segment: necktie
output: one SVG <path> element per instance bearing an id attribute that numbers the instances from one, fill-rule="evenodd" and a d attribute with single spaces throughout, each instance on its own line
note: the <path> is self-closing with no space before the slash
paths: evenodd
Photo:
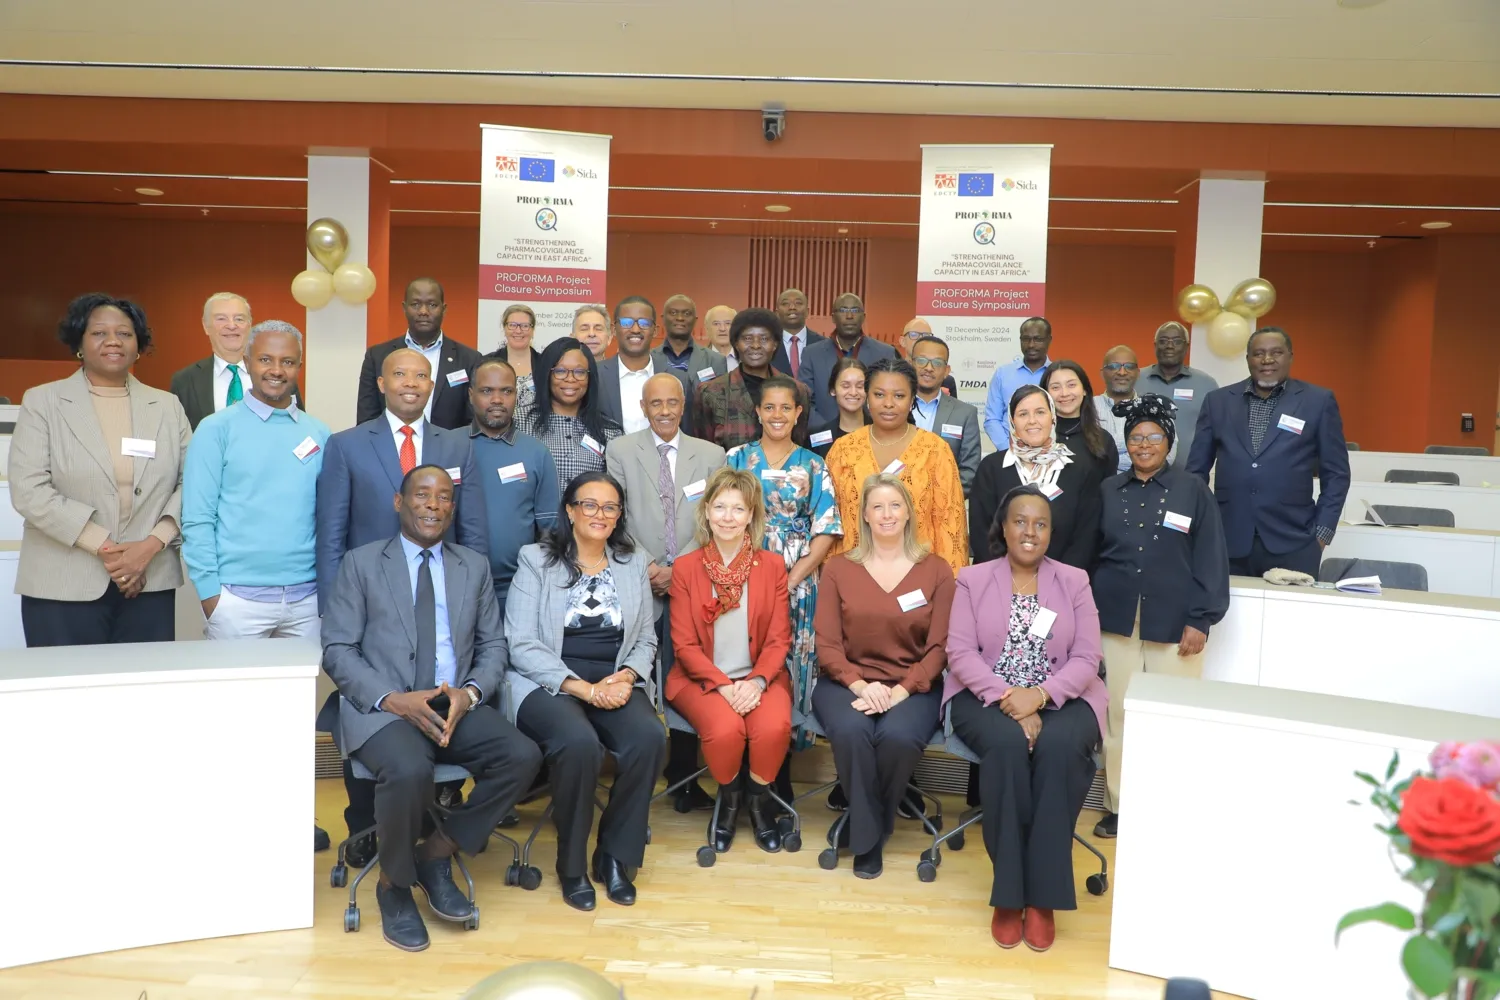
<path id="1" fill-rule="evenodd" d="M 790 374 L 795 378 L 800 366 L 798 341 L 798 337 L 792 337 L 789 346 L 789 358 L 791 369 Z"/>
<path id="2" fill-rule="evenodd" d="M 664 443 L 658 445 L 659 459 L 658 490 L 664 513 L 665 543 L 666 559 L 674 560 L 677 553 L 677 545 L 675 535 L 675 485 L 669 456 L 672 445 Z"/>
<path id="3" fill-rule="evenodd" d="M 414 444 L 414 429 L 409 426 L 403 426 L 399 429 L 405 438 L 399 449 L 399 460 L 403 476 L 411 472 L 416 466 L 416 454 Z"/>
<path id="4" fill-rule="evenodd" d="M 243 388 L 240 378 L 240 371 L 238 365 L 230 365 L 228 369 L 231 374 L 231 379 L 226 394 L 226 407 L 234 404 L 243 398 Z"/>
<path id="5" fill-rule="evenodd" d="M 417 639 L 415 690 L 426 690 L 435 687 L 436 653 L 437 646 L 436 627 L 436 606 L 434 585 L 430 567 L 431 551 L 424 548 L 421 554 L 421 564 L 418 571 L 415 601 L 415 612 Z"/>

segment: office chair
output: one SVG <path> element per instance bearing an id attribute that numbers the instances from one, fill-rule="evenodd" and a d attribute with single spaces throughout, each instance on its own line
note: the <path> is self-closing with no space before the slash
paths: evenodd
<path id="1" fill-rule="evenodd" d="M 1449 509 L 1414 506 L 1371 504 L 1372 510 L 1389 526 L 1422 526 L 1455 527 L 1455 516 Z"/>
<path id="2" fill-rule="evenodd" d="M 1490 452 L 1485 447 L 1479 446 L 1428 445 L 1424 449 L 1425 454 L 1456 455 L 1489 456 Z"/>
<path id="3" fill-rule="evenodd" d="M 1457 473 L 1437 470 L 1422 470 L 1390 469 L 1384 474 L 1384 481 L 1388 483 L 1451 485 L 1460 485 L 1460 478 Z"/>
<path id="4" fill-rule="evenodd" d="M 959 824 L 952 830 L 934 837 L 933 845 L 924 851 L 917 867 L 918 879 L 924 882 L 935 881 L 941 861 L 941 847 L 946 843 L 954 850 L 961 850 L 965 842 L 964 832 L 970 826 L 982 820 L 983 810 L 977 806 L 967 810 L 961 815 Z M 1080 835 L 1075 829 L 1072 837 L 1099 860 L 1100 872 L 1088 875 L 1084 883 L 1090 895 L 1101 896 L 1106 892 L 1109 884 L 1107 859 L 1092 843 Z M 949 732 L 944 743 L 947 752 L 976 766 L 980 764 L 981 758 L 955 735 Z M 1098 767 L 1098 751 L 1096 747 L 1095 758 Z"/>
<path id="5" fill-rule="evenodd" d="M 1428 591 L 1428 576 L 1425 567 L 1417 563 L 1357 558 L 1345 558 L 1329 557 L 1322 560 L 1318 575 L 1319 582 L 1332 583 L 1351 577 L 1378 576 L 1384 587 L 1407 590 Z"/>

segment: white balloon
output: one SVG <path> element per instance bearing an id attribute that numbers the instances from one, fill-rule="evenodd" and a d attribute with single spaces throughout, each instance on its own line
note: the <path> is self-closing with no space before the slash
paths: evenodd
<path id="1" fill-rule="evenodd" d="M 377 281 L 374 274 L 365 264 L 353 263 L 346 263 L 339 266 L 332 274 L 332 289 L 341 301 L 353 305 L 365 302 L 375 293 Z"/>
<path id="2" fill-rule="evenodd" d="M 334 284 L 332 276 L 322 270 L 304 270 L 295 277 L 291 284 L 291 294 L 296 301 L 308 309 L 317 310 L 328 304 L 334 293 Z"/>

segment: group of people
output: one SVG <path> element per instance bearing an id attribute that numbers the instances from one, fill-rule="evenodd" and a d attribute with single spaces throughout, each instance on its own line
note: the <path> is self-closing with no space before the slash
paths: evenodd
<path id="1" fill-rule="evenodd" d="M 411 951 L 429 944 L 414 887 L 439 919 L 467 921 L 472 905 L 452 881 L 452 854 L 473 851 L 545 774 L 558 835 L 557 882 L 569 906 L 594 909 L 597 882 L 614 904 L 634 903 L 652 796 L 664 764 L 677 810 L 713 809 L 708 836 L 716 852 L 730 850 L 743 813 L 759 849 L 775 853 L 788 833 L 789 753 L 821 731 L 832 745 L 854 874 L 875 879 L 918 760 L 942 722 L 981 759 L 972 786 L 993 868 L 991 935 L 1003 946 L 1051 947 L 1055 910 L 1075 907 L 1070 838 L 1103 745 L 1111 811 L 1095 832 L 1116 833 L 1124 687 L 1141 670 L 1197 674 L 1209 632 L 1228 610 L 1229 573 L 1304 566 L 1331 537 L 1349 480 L 1337 404 L 1326 390 L 1290 379 L 1291 336 L 1267 327 L 1250 338 L 1247 381 L 1218 390 L 1185 364 L 1187 331 L 1168 323 L 1155 334 L 1156 365 L 1141 373 L 1127 347 L 1105 356 L 1106 410 L 1081 364 L 1050 360 L 1051 325 L 1037 317 L 1021 327 L 1022 358 L 998 369 L 981 424 L 1000 450 L 980 460 L 979 410 L 953 396 L 947 345 L 914 319 L 895 347 L 867 336 L 858 296 L 837 297 L 831 337 L 806 329 L 807 297 L 789 288 L 771 310 L 712 308 L 704 318 L 711 346 L 695 343 L 696 304 L 680 295 L 658 311 L 641 296 L 577 310 L 572 334 L 535 349 L 535 314 L 520 304 L 505 310 L 503 347 L 486 356 L 444 334 L 442 286 L 424 278 L 406 286 L 404 336 L 370 347 L 360 374 L 357 426 L 335 434 L 301 407 L 302 334 L 285 321 L 253 323 L 248 302 L 231 292 L 209 297 L 202 320 L 214 354 L 174 375 L 170 394 L 129 374 L 152 336 L 139 305 L 97 293 L 74 300 L 59 330 L 80 371 L 26 392 L 11 447 L 12 498 L 25 523 L 17 585 L 28 646 L 170 640 L 182 561 L 202 602 L 208 639 L 317 636 L 338 692 L 319 720 L 374 780 L 344 770 L 349 800 L 350 863 L 381 862 L 377 893 L 386 940 Z M 591 853 L 596 781 L 606 752 L 616 766 Z M 467 768 L 472 790 L 432 787 L 437 762 Z M 658 713 L 669 704 L 693 729 L 665 734 Z M 692 779 L 701 754 L 719 790 L 712 797 Z M 448 811 L 436 830 L 423 823 L 435 798 Z"/>

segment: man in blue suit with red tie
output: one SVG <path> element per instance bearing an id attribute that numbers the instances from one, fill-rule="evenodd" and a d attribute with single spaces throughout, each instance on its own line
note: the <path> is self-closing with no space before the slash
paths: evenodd
<path id="1" fill-rule="evenodd" d="M 1337 402 L 1331 390 L 1289 378 L 1293 354 L 1290 336 L 1278 327 L 1265 327 L 1253 333 L 1247 345 L 1248 379 L 1210 392 L 1204 399 L 1186 470 L 1207 480 L 1215 464 L 1214 485 L 1233 574 L 1259 576 L 1272 567 L 1296 570 L 1317 576 L 1323 550 L 1332 540 L 1351 483 L 1348 452 Z M 1313 498 L 1313 476 L 1320 480 L 1319 497 Z"/>

